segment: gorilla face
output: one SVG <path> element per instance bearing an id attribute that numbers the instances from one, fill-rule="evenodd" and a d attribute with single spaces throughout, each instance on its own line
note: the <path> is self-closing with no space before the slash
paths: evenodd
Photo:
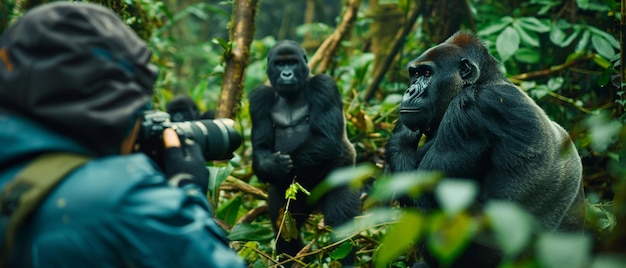
<path id="1" fill-rule="evenodd" d="M 299 92 L 302 92 L 310 71 L 308 67 L 305 52 L 300 46 L 300 45 L 292 41 L 286 40 L 277 43 L 270 51 L 268 57 L 268 64 L 266 72 L 273 87 L 279 95 L 285 98 L 291 98 L 297 96 Z"/>
<path id="2" fill-rule="evenodd" d="M 408 67 L 408 73 L 410 77 L 410 84 L 403 97 L 400 109 L 400 118 L 404 125 L 413 131 L 419 130 L 426 133 L 437 128 L 445 112 L 452 101 L 467 85 L 471 85 L 477 77 L 477 65 L 461 55 L 460 47 L 445 43 L 428 50 L 410 63 Z"/>
<path id="3" fill-rule="evenodd" d="M 400 116 L 403 123 L 410 129 L 414 131 L 418 129 L 425 130 L 431 122 L 433 114 L 433 108 L 432 110 L 434 95 L 431 91 L 434 87 L 433 86 L 429 87 L 433 82 L 433 74 L 434 76 L 436 65 L 432 62 L 420 62 L 416 60 L 409 64 L 408 72 L 411 78 L 409 87 L 404 94 L 400 110 Z"/>

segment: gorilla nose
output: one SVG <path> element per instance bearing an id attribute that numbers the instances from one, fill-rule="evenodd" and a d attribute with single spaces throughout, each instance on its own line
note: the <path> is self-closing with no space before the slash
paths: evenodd
<path id="1" fill-rule="evenodd" d="M 405 93 L 405 97 L 413 97 L 414 95 L 419 96 L 423 93 L 423 91 L 422 87 L 418 86 L 417 83 L 413 83 L 415 84 L 409 85 L 411 86 L 407 89 Z"/>
<path id="2" fill-rule="evenodd" d="M 285 71 L 281 72 L 281 77 L 284 78 L 291 78 L 293 76 L 293 72 L 289 71 Z"/>

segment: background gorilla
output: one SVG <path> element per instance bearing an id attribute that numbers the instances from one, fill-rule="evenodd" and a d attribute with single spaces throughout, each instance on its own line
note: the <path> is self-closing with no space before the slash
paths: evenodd
<path id="1" fill-rule="evenodd" d="M 211 110 L 201 113 L 197 105 L 192 98 L 186 95 L 178 95 L 168 102 L 166 106 L 166 110 L 170 115 L 170 120 L 173 122 L 179 122 L 196 120 L 205 119 L 214 119 L 215 115 L 215 112 Z"/>
<path id="2" fill-rule="evenodd" d="M 400 118 L 386 147 L 387 171 L 394 172 L 421 170 L 432 170 L 443 171 L 449 177 L 475 179 L 481 187 L 478 201 L 483 203 L 491 199 L 510 200 L 518 203 L 534 215 L 544 229 L 569 231 L 582 230 L 585 214 L 584 196 L 582 186 L 582 163 L 568 133 L 556 123 L 551 121 L 547 116 L 524 92 L 508 81 L 497 68 L 498 63 L 476 37 L 468 33 L 459 32 L 441 44 L 429 49 L 409 64 L 410 86 L 404 94 L 400 111 Z M 473 243 L 455 263 L 454 267 L 494 267 L 501 260 L 500 251 Z M 439 207 L 432 194 L 426 194 L 416 200 L 412 200 L 405 205 L 415 206 L 427 212 Z M 427 263 L 432 266 L 438 265 L 422 244 L 421 250 Z M 425 144 L 418 148 L 418 142 L 422 135 L 426 135 Z"/>
<path id="3" fill-rule="evenodd" d="M 346 135 L 342 101 L 335 82 L 330 76 L 322 74 L 311 77 L 305 52 L 297 42 L 285 40 L 277 43 L 269 52 L 266 72 L 272 86 L 262 85 L 254 90 L 249 96 L 252 125 L 253 169 L 259 180 L 270 183 L 269 198 L 269 212 L 275 231 L 278 231 L 279 219 L 286 202 L 285 191 L 294 179 L 307 189 L 311 189 L 325 178 L 331 170 L 340 166 L 353 165 L 355 160 L 355 150 L 348 140 Z M 325 225 L 338 226 L 350 220 L 360 212 L 359 193 L 345 187 L 335 189 L 322 198 L 318 204 L 323 213 Z M 299 229 L 313 209 L 306 202 L 306 196 L 300 194 L 296 200 L 291 201 L 289 209 Z M 277 241 L 277 252 L 294 256 L 303 247 L 301 239 L 282 240 Z M 346 258 L 350 262 L 354 261 Z"/>

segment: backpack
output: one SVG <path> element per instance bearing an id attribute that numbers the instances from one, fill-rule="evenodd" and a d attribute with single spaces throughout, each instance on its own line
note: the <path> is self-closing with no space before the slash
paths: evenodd
<path id="1" fill-rule="evenodd" d="M 37 208 L 54 188 L 64 178 L 73 170 L 87 162 L 90 158 L 86 156 L 72 153 L 60 152 L 46 153 L 39 156 L 25 167 L 17 176 L 6 185 L 0 194 L 0 215 L 3 221 L 8 221 L 4 241 L 0 241 L 2 244 L 0 251 L 0 266 L 6 264 L 10 253 L 13 247 L 16 232 L 22 224 Z"/>

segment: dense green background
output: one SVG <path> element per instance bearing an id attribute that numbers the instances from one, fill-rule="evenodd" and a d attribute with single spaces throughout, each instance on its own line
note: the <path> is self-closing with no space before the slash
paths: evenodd
<path id="1" fill-rule="evenodd" d="M 357 147 L 359 167 L 329 178 L 330 184 L 344 183 L 347 176 L 353 184 L 372 182 L 368 178 L 377 178 L 364 210 L 368 216 L 336 232 L 343 235 L 338 238 L 316 227 L 321 217 L 313 214 L 304 236 L 311 243 L 310 256 L 304 262 L 313 267 L 337 264 L 332 260 L 341 258 L 347 250 L 357 246 L 359 259 L 363 266 L 404 267 L 420 256 L 408 246 L 419 238 L 439 241 L 436 250 L 443 262 L 452 260 L 471 237 L 484 230 L 493 230 L 508 255 L 506 267 L 619 267 L 626 250 L 626 132 L 624 110 L 626 98 L 620 74 L 621 26 L 620 2 L 612 0 L 492 0 L 443 1 L 371 0 L 361 2 L 358 17 L 349 37 L 343 41 L 328 73 L 337 80 L 344 100 L 349 138 Z M 459 29 L 475 30 L 502 64 L 502 70 L 543 108 L 550 117 L 568 129 L 582 157 L 584 166 L 584 183 L 589 208 L 588 235 L 582 238 L 542 233 L 531 237 L 532 219 L 513 205 L 505 203 L 492 203 L 479 215 L 468 214 L 466 209 L 471 201 L 462 197 L 475 195 L 475 186 L 471 184 L 445 185 L 439 188 L 455 193 L 442 214 L 426 217 L 408 209 L 379 208 L 400 183 L 412 192 L 429 189 L 430 182 L 439 179 L 437 174 L 423 174 L 410 178 L 395 178 L 395 187 L 382 173 L 383 149 L 397 115 L 396 109 L 408 79 L 405 70 L 406 63 L 429 47 L 442 41 Z M 250 63 L 247 67 L 243 97 L 235 119 L 246 140 L 234 159 L 227 163 L 212 163 L 212 200 L 221 224 L 229 233 L 234 247 L 253 267 L 265 267 L 271 264 L 273 236 L 267 216 L 263 213 L 265 185 L 259 183 L 251 170 L 249 137 L 250 127 L 246 94 L 265 80 L 265 53 L 276 40 L 287 38 L 301 42 L 312 55 L 321 42 L 336 28 L 346 1 L 320 0 L 299 1 L 287 0 L 261 1 L 256 18 Z M 161 107 L 175 94 L 190 94 L 203 110 L 214 109 L 220 94 L 225 51 L 229 50 L 228 34 L 233 5 L 231 1 L 170 0 L 166 1 L 94 0 L 114 10 L 154 49 L 154 60 L 161 72 L 156 85 L 155 106 Z M 378 67 L 393 37 L 417 3 L 420 15 L 372 99 L 364 101 L 363 96 L 371 81 L 373 69 Z M 5 0 L 0 4 L 0 32 L 29 8 L 47 1 Z"/>

